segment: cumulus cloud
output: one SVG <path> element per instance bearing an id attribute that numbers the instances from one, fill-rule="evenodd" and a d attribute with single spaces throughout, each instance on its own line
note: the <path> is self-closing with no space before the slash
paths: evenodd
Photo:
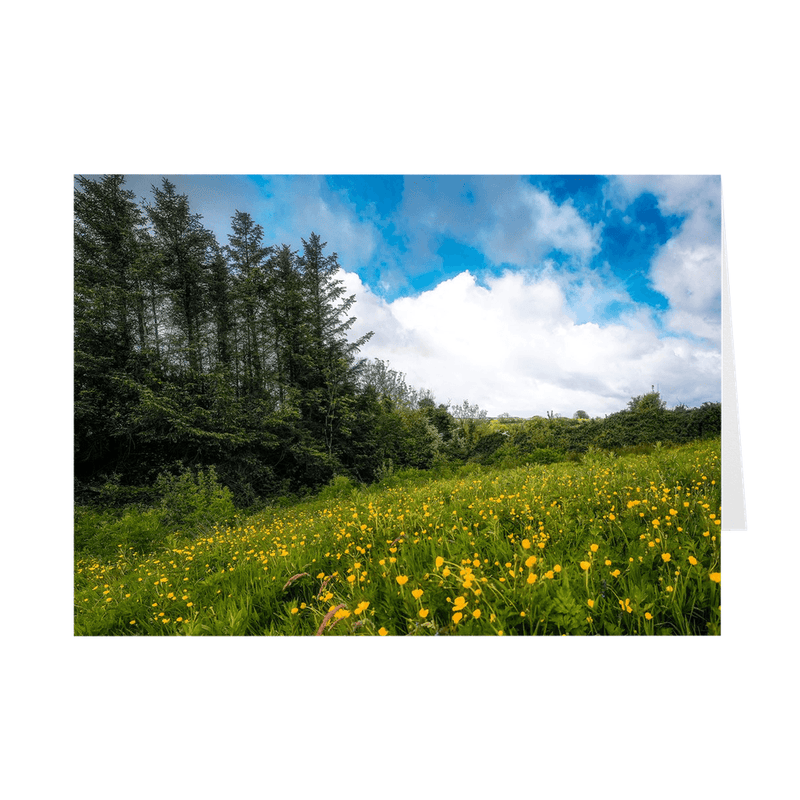
<path id="1" fill-rule="evenodd" d="M 607 192 L 609 199 L 617 208 L 624 209 L 641 193 L 648 192 L 656 196 L 660 211 L 666 215 L 681 215 L 686 217 L 678 233 L 657 250 L 650 266 L 649 278 L 654 288 L 669 300 L 669 308 L 663 319 L 666 328 L 675 333 L 692 335 L 718 345 L 721 334 L 721 192 L 719 176 L 623 176 L 610 179 Z"/>
<path id="2" fill-rule="evenodd" d="M 656 382 L 663 396 L 672 406 L 680 401 L 692 406 L 719 395 L 720 354 L 698 350 L 692 343 L 677 337 L 662 339 L 648 315 L 636 313 L 616 324 L 578 323 L 566 299 L 564 288 L 553 275 L 534 278 L 508 272 L 482 286 L 466 271 L 415 297 L 401 298 L 389 303 L 377 297 L 353 274 L 343 274 L 349 292 L 357 295 L 355 336 L 372 329 L 376 333 L 361 355 L 388 359 L 393 368 L 405 373 L 409 384 L 432 389 L 439 402 L 477 402 L 493 416 L 504 412 L 527 417 L 552 410 L 567 416 L 582 408 L 594 416 L 621 410 L 632 396 L 644 393 Z"/>
<path id="3" fill-rule="evenodd" d="M 505 176 L 475 178 L 456 176 L 406 177 L 403 200 L 397 213 L 398 227 L 408 231 L 407 243 L 421 272 L 431 269 L 437 262 L 436 250 L 443 237 L 450 237 L 479 250 L 490 263 L 529 267 L 535 265 L 553 249 L 558 249 L 580 260 L 586 260 L 599 251 L 600 225 L 590 225 L 569 201 L 559 206 L 548 193 L 534 187 L 519 177 Z"/>
<path id="4" fill-rule="evenodd" d="M 324 180 L 317 176 L 278 176 L 269 178 L 269 186 L 272 196 L 260 204 L 263 209 L 259 215 L 263 220 L 267 241 L 281 244 L 286 243 L 296 249 L 302 249 L 301 237 L 307 240 L 312 231 L 318 234 L 328 245 L 326 252 L 336 252 L 341 263 L 352 269 L 371 260 L 378 249 L 381 236 L 373 220 L 360 220 L 353 208 L 337 193 L 327 192 L 323 186 Z"/>

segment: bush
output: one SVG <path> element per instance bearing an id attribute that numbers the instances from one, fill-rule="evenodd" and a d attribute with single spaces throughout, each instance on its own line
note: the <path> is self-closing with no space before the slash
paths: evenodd
<path id="1" fill-rule="evenodd" d="M 564 455 L 561 451 L 551 448 L 537 448 L 527 455 L 526 462 L 530 464 L 539 464 L 543 465 L 555 463 L 564 460 Z"/>
<path id="2" fill-rule="evenodd" d="M 132 506 L 122 510 L 108 510 L 100 511 L 94 508 L 76 507 L 74 513 L 74 547 L 76 552 L 89 553 L 99 558 L 110 559 L 118 556 L 120 548 L 124 550 L 132 550 L 140 554 L 148 553 L 156 550 L 167 534 L 167 530 L 161 525 L 161 516 L 156 509 L 144 510 Z"/>
<path id="3" fill-rule="evenodd" d="M 199 468 L 195 474 L 187 468 L 177 475 L 161 474 L 156 482 L 156 487 L 161 494 L 161 519 L 163 524 L 173 531 L 179 529 L 184 533 L 198 535 L 206 531 L 215 524 L 223 524 L 233 518 L 236 511 L 230 490 L 219 482 L 215 469 L 212 465 L 206 470 Z"/>
<path id="4" fill-rule="evenodd" d="M 349 477 L 344 475 L 337 475 L 318 494 L 318 498 L 325 501 L 334 501 L 351 497 L 358 488 Z"/>

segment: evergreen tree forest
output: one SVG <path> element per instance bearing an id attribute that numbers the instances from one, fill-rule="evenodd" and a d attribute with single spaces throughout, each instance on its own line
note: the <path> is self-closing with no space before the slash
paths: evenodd
<path id="1" fill-rule="evenodd" d="M 247 212 L 235 211 L 227 243 L 220 243 L 167 178 L 152 188 L 152 199 L 139 207 L 119 174 L 97 179 L 76 177 L 74 237 L 74 413 L 76 499 L 89 503 L 104 487 L 115 486 L 118 498 L 146 500 L 159 475 L 210 467 L 242 506 L 265 498 L 317 489 L 339 473 L 359 482 L 372 482 L 391 465 L 429 467 L 437 451 L 438 435 L 418 406 L 421 397 L 382 361 L 368 365 L 357 353 L 371 334 L 350 342 L 354 297 L 345 297 L 337 257 L 313 231 L 299 248 L 265 243 L 263 230 Z"/>
<path id="2" fill-rule="evenodd" d="M 407 386 L 404 376 L 379 359 L 368 362 L 358 354 L 371 334 L 351 340 L 355 296 L 345 296 L 337 255 L 313 230 L 297 244 L 265 242 L 263 228 L 245 211 L 235 211 L 226 242 L 219 242 L 168 179 L 152 187 L 152 198 L 139 205 L 120 174 L 98 178 L 76 177 L 74 203 L 74 468 L 76 505 L 158 503 L 167 480 L 208 470 L 240 507 L 251 507 L 278 497 L 315 492 L 340 475 L 355 483 L 369 484 L 403 468 L 427 469 L 438 464 L 513 459 L 548 461 L 584 451 L 591 446 L 618 447 L 719 435 L 720 404 L 705 404 L 702 409 L 665 409 L 656 394 L 633 399 L 628 409 L 601 421 L 578 411 L 574 419 L 488 420 L 478 406 L 437 404 L 431 392 Z"/>

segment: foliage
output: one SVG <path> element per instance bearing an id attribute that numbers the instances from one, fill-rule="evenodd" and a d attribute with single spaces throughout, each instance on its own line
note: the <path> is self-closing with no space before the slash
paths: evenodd
<path id="1" fill-rule="evenodd" d="M 214 466 L 205 470 L 201 468 L 194 471 L 184 468 L 176 474 L 161 474 L 156 482 L 156 488 L 161 494 L 162 523 L 171 530 L 179 529 L 185 533 L 196 535 L 205 532 L 215 524 L 223 524 L 234 517 L 235 511 L 231 492 L 228 488 L 220 484 Z"/>
<path id="2" fill-rule="evenodd" d="M 163 524 L 161 515 L 157 509 L 143 510 L 135 506 L 130 506 L 124 509 L 100 511 L 90 507 L 76 507 L 74 522 L 74 546 L 77 554 L 85 553 L 97 558 L 112 559 L 118 555 L 120 551 L 130 551 L 142 554 L 149 553 L 161 547 L 169 531 Z"/>
<path id="3" fill-rule="evenodd" d="M 395 473 L 383 487 L 359 488 L 340 475 L 322 496 L 215 527 L 193 540 L 170 537 L 150 556 L 134 553 L 128 539 L 103 559 L 75 554 L 75 634 L 80 635 L 555 635 L 716 635 L 720 633 L 720 454 L 719 439 L 672 448 L 655 448 L 651 454 L 614 457 L 597 450 L 583 463 L 565 463 L 501 470 L 469 466 L 435 479 L 423 472 Z M 123 526 L 109 520 L 107 530 L 120 533 Z M 91 511 L 77 527 L 87 531 Z"/>

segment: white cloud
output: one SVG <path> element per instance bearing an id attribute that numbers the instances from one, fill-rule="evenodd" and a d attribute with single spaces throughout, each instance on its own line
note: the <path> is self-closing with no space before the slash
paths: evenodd
<path id="1" fill-rule="evenodd" d="M 644 393 L 655 383 L 670 406 L 680 402 L 692 405 L 719 398 L 720 357 L 717 352 L 703 350 L 689 340 L 676 337 L 661 339 L 648 315 L 638 312 L 617 324 L 578 323 L 567 302 L 564 289 L 553 275 L 528 280 L 519 273 L 506 273 L 482 286 L 466 271 L 415 297 L 402 298 L 389 303 L 377 297 L 354 274 L 343 274 L 348 292 L 356 294 L 354 337 L 370 329 L 376 333 L 361 355 L 388 359 L 392 368 L 404 372 L 410 385 L 432 389 L 439 402 L 471 400 L 496 415 L 504 411 L 526 417 L 552 410 L 567 416 L 582 408 L 592 416 L 620 411 L 632 396 Z"/>
<path id="2" fill-rule="evenodd" d="M 346 203 L 340 193 L 323 192 L 323 179 L 316 176 L 270 177 L 270 190 L 273 195 L 270 199 L 261 202 L 262 214 L 256 217 L 264 225 L 266 233 L 265 239 L 276 244 L 285 243 L 298 250 L 302 248 L 301 238 L 307 239 L 312 231 L 318 234 L 323 242 L 327 242 L 326 253 L 336 252 L 342 265 L 350 269 L 355 269 L 371 260 L 378 248 L 381 237 L 374 223 L 369 220 L 363 221 L 359 219 L 353 207 Z"/>
<path id="3" fill-rule="evenodd" d="M 719 176 L 623 176 L 610 179 L 607 195 L 615 206 L 622 210 L 642 192 L 651 192 L 657 199 L 661 212 L 666 215 L 682 215 L 687 216 L 678 233 L 657 251 L 651 263 L 649 276 L 654 288 L 669 300 L 669 310 L 664 316 L 664 324 L 672 332 L 692 335 L 718 344 L 721 334 L 721 191 Z"/>
<path id="4" fill-rule="evenodd" d="M 559 249 L 579 260 L 588 259 L 599 250 L 601 226 L 590 226 L 569 201 L 559 206 L 550 196 L 519 177 L 501 176 L 475 178 L 455 176 L 438 176 L 434 178 L 420 177 L 406 177 L 403 199 L 396 216 L 398 227 L 409 232 L 409 248 L 421 273 L 438 265 L 436 251 L 443 237 L 451 237 L 479 250 L 491 263 L 533 267 L 553 249 Z"/>
<path id="5" fill-rule="evenodd" d="M 521 266 L 532 265 L 552 249 L 558 249 L 580 259 L 587 259 L 599 250 L 600 226 L 591 226 L 582 218 L 570 202 L 558 206 L 548 194 L 518 179 L 509 188 L 497 193 L 492 202 L 491 226 L 478 229 L 476 240 L 486 256 L 496 264 L 505 263 Z"/>

